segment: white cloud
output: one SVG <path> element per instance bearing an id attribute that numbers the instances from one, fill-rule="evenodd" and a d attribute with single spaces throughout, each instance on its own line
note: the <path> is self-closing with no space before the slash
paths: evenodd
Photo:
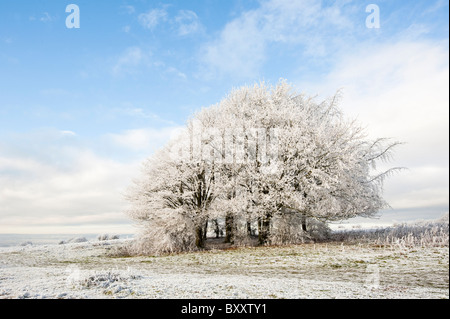
<path id="1" fill-rule="evenodd" d="M 199 32 L 203 29 L 203 27 L 199 20 L 199 19 L 196 13 L 190 10 L 180 10 L 179 12 L 178 10 L 178 14 L 174 19 L 175 22 L 178 26 L 178 35 L 183 36 Z"/>
<path id="2" fill-rule="evenodd" d="M 415 207 L 448 206 L 449 183 L 448 179 L 449 147 L 449 53 L 447 44 L 428 41 L 402 41 L 394 43 L 389 42 L 376 44 L 362 43 L 358 46 L 354 46 L 344 54 L 326 77 L 317 82 L 298 82 L 296 86 L 310 94 L 318 93 L 322 98 L 334 94 L 337 89 L 342 88 L 344 94 L 341 106 L 346 115 L 359 120 L 371 138 L 380 137 L 389 137 L 406 143 L 397 149 L 393 162 L 384 166 L 401 166 L 409 168 L 386 181 L 385 196 L 395 209 L 409 209 Z"/>
<path id="3" fill-rule="evenodd" d="M 208 44 L 202 48 L 202 60 L 206 65 L 213 72 L 232 74 L 239 74 L 243 76 L 250 76 L 256 74 L 265 57 L 265 50 L 266 42 L 263 34 L 262 34 L 258 25 L 258 15 L 255 13 L 248 13 L 246 15 L 227 24 L 221 33 L 218 40 Z"/>
<path id="4" fill-rule="evenodd" d="M 202 32 L 204 28 L 198 16 L 194 11 L 190 10 L 179 10 L 175 16 L 172 15 L 165 9 L 169 6 L 167 5 L 160 9 L 153 9 L 145 13 L 139 14 L 138 19 L 138 23 L 145 28 L 150 30 L 154 30 L 158 26 L 164 24 L 167 29 L 172 32 L 176 32 L 177 36 L 186 36 Z"/>
<path id="5" fill-rule="evenodd" d="M 325 82 L 320 83 L 321 91 L 316 93 L 330 93 L 331 86 L 335 88 L 343 87 L 345 96 L 344 100 L 346 111 L 366 122 L 374 123 L 369 126 L 375 135 L 399 136 L 403 135 L 413 136 L 415 140 L 425 140 L 429 143 L 437 140 L 441 142 L 449 141 L 445 130 L 448 126 L 448 104 L 449 98 L 448 83 L 448 48 L 443 44 L 420 42 L 400 42 L 393 44 L 381 44 L 369 46 L 362 44 L 360 48 L 353 48 L 334 68 L 328 75 Z"/>
<path id="6" fill-rule="evenodd" d="M 159 24 L 162 22 L 167 20 L 167 11 L 164 9 L 153 9 L 145 13 L 143 13 L 138 16 L 138 20 L 141 25 L 145 28 L 152 30 Z"/>
<path id="7" fill-rule="evenodd" d="M 40 19 L 39 20 L 44 23 L 53 21 L 55 18 L 51 16 L 50 15 L 48 12 L 44 12 Z"/>
<path id="8" fill-rule="evenodd" d="M 345 42 L 345 37 L 335 37 L 336 33 L 342 30 L 351 30 L 353 26 L 352 22 L 343 14 L 339 2 L 328 7 L 323 6 L 321 1 L 314 0 L 300 1 L 278 0 L 272 0 L 266 2 L 262 2 L 259 8 L 244 12 L 238 17 L 227 24 L 215 40 L 207 44 L 201 49 L 200 58 L 210 72 L 221 74 L 231 74 L 235 76 L 254 77 L 267 59 L 267 49 L 269 45 L 274 43 L 283 44 L 295 44 L 301 46 L 301 54 L 317 58 L 324 58 Z"/>
<path id="9" fill-rule="evenodd" d="M 112 73 L 115 75 L 120 75 L 124 73 L 130 73 L 137 72 L 140 66 L 149 66 L 149 57 L 150 53 L 144 51 L 139 47 L 131 47 L 126 49 L 124 53 L 117 58 L 112 68 Z"/>
<path id="10" fill-rule="evenodd" d="M 146 68 L 153 68 L 153 70 L 157 70 L 161 76 L 168 75 L 175 76 L 180 79 L 187 80 L 187 75 L 173 66 L 167 66 L 163 61 L 155 61 L 151 59 L 152 53 L 144 50 L 140 47 L 135 46 L 126 49 L 122 54 L 112 59 L 111 73 L 115 76 L 119 76 L 142 73 Z M 56 95 L 56 92 L 52 92 L 52 95 Z M 51 95 L 47 91 L 46 95 Z"/>
<path id="11" fill-rule="evenodd" d="M 47 130 L 2 140 L 0 147 L 0 233 L 23 232 L 32 233 L 89 232 L 106 232 L 116 230 L 123 233 L 131 230 L 131 223 L 124 213 L 128 205 L 123 196 L 132 179 L 138 176 L 142 161 L 156 149 L 164 145 L 177 131 L 177 127 L 168 127 L 160 129 L 144 129 L 128 130 L 120 133 L 106 135 L 95 140 L 84 141 L 71 130 Z M 126 158 L 120 158 L 122 153 L 127 153 Z"/>
<path id="12" fill-rule="evenodd" d="M 187 79 L 187 75 L 184 73 L 180 71 L 176 68 L 174 67 L 168 67 L 166 71 L 167 73 L 171 74 L 175 74 L 177 77 L 182 79 L 185 80 Z"/>
<path id="13" fill-rule="evenodd" d="M 60 226 L 82 226 L 93 222 L 93 220 L 107 224 L 125 220 L 125 216 L 121 216 L 127 205 L 121 196 L 125 188 L 138 169 L 137 163 L 121 163 L 99 157 L 87 150 L 72 149 L 73 160 L 70 164 L 70 169 L 62 169 L 49 163 L 42 162 L 37 159 L 25 159 L 18 157 L 4 157 L 0 158 L 3 173 L 0 177 L 0 232 L 17 232 L 25 228 L 29 232 L 41 232 L 43 227 L 58 233 Z M 61 154 L 54 154 L 55 158 Z"/>
<path id="14" fill-rule="evenodd" d="M 75 136 L 78 135 L 74 132 L 69 130 L 63 130 L 61 131 L 60 131 L 63 136 Z"/>
<path id="15" fill-rule="evenodd" d="M 175 122 L 163 118 L 157 114 L 141 107 L 136 106 L 130 102 L 123 102 L 120 106 L 116 107 L 101 108 L 100 112 L 109 118 L 123 118 L 124 116 L 128 117 L 132 117 L 138 119 L 144 119 L 148 124 L 152 123 L 158 126 L 162 125 L 171 127 L 176 126 Z M 146 120 L 152 120 L 150 123 Z"/>
<path id="16" fill-rule="evenodd" d="M 426 14 L 432 14 L 437 11 L 442 9 L 444 7 L 448 5 L 448 2 L 445 0 L 437 0 L 437 1 L 423 12 L 424 16 Z"/>
<path id="17" fill-rule="evenodd" d="M 122 6 L 122 7 L 128 15 L 129 14 L 134 14 L 136 11 L 134 6 L 130 5 L 126 5 Z"/>
<path id="18" fill-rule="evenodd" d="M 444 166 L 425 166 L 411 167 L 408 171 L 404 171 L 390 180 L 385 187 L 386 197 L 391 206 L 395 209 L 412 209 L 432 207 L 448 207 L 448 194 L 449 196 L 448 180 L 449 168 Z"/>
<path id="19" fill-rule="evenodd" d="M 139 129 L 127 130 L 119 134 L 109 134 L 108 137 L 114 144 L 119 146 L 136 152 L 140 151 L 144 151 L 149 154 L 153 151 L 162 146 L 170 139 L 176 136 L 179 131 L 180 127 L 173 126 L 175 127 L 168 127 L 161 129 L 151 129 L 147 128 L 143 129 Z"/>
<path id="20" fill-rule="evenodd" d="M 39 21 L 44 23 L 48 23 L 56 20 L 57 19 L 55 16 L 51 16 L 48 12 L 45 12 L 41 14 L 39 18 L 36 18 L 36 14 L 35 16 L 34 14 L 28 17 L 29 21 Z"/>

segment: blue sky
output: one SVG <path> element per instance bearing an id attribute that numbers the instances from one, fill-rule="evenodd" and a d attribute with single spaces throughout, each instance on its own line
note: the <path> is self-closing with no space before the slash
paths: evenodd
<path id="1" fill-rule="evenodd" d="M 348 116 L 358 118 L 372 137 L 388 136 L 405 142 L 391 165 L 409 167 L 408 171 L 392 177 L 386 184 L 385 195 L 393 209 L 383 213 L 383 221 L 399 221 L 420 218 L 434 218 L 448 211 L 448 108 L 449 102 L 448 77 L 449 1 L 374 1 L 322 1 L 316 0 L 218 1 L 86 1 L 23 0 L 0 2 L 0 233 L 132 232 L 133 228 L 123 212 L 127 204 L 122 197 L 124 190 L 139 173 L 139 164 L 157 148 L 164 144 L 195 110 L 219 102 L 232 88 L 265 80 L 273 85 L 282 77 L 305 93 L 324 98 L 343 88 L 342 108 Z M 78 5 L 80 12 L 80 29 L 66 28 L 66 6 L 71 3 Z M 367 28 L 368 4 L 379 6 L 380 28 Z"/>

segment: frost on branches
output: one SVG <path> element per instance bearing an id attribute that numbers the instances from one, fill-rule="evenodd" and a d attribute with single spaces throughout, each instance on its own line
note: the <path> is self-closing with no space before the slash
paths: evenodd
<path id="1" fill-rule="evenodd" d="M 141 178 L 132 185 L 127 196 L 133 206 L 127 214 L 141 225 L 142 233 L 137 248 L 141 253 L 163 253 L 205 248 L 208 230 L 217 234 L 224 232 L 226 242 L 239 245 L 257 237 L 259 244 L 276 243 L 293 243 L 327 236 L 327 222 L 343 220 L 357 216 L 371 217 L 388 205 L 382 197 L 383 179 L 398 168 L 377 173 L 377 163 L 388 160 L 397 144 L 386 139 L 368 140 L 359 124 L 345 118 L 338 107 L 339 93 L 327 100 L 318 103 L 314 99 L 294 91 L 292 87 L 283 81 L 273 87 L 262 84 L 235 90 L 219 103 L 194 114 L 179 137 L 171 142 L 144 163 Z"/>

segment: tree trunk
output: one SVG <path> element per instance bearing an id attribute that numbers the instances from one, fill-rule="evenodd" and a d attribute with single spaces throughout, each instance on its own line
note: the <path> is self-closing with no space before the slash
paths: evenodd
<path id="1" fill-rule="evenodd" d="M 260 238 L 261 235 L 260 235 L 262 231 L 261 219 L 262 218 L 258 217 L 257 222 L 258 237 L 260 240 L 261 236 Z"/>
<path id="2" fill-rule="evenodd" d="M 195 232 L 196 237 L 195 242 L 196 247 L 201 249 L 205 248 L 205 238 L 203 234 L 203 228 L 201 225 L 196 227 Z"/>
<path id="3" fill-rule="evenodd" d="M 247 221 L 247 236 L 249 236 L 249 238 L 252 234 L 251 222 L 249 221 Z"/>
<path id="4" fill-rule="evenodd" d="M 203 235 L 204 241 L 208 240 L 207 239 L 208 222 L 208 220 L 206 220 L 204 228 Z"/>
<path id="5" fill-rule="evenodd" d="M 219 224 L 217 219 L 214 219 L 213 221 L 214 227 L 214 231 L 217 239 L 218 238 L 220 237 L 220 229 Z"/>
<path id="6" fill-rule="evenodd" d="M 224 242 L 227 243 L 234 244 L 234 218 L 233 214 L 229 213 L 227 213 L 225 219 L 225 229 L 226 233 Z"/>
<path id="7" fill-rule="evenodd" d="M 263 245 L 268 243 L 270 233 L 271 217 L 268 213 L 264 217 L 259 220 L 259 230 L 258 235 L 259 245 Z"/>
<path id="8" fill-rule="evenodd" d="M 306 218 L 303 214 L 302 219 L 302 230 L 303 232 L 307 232 L 306 222 Z"/>

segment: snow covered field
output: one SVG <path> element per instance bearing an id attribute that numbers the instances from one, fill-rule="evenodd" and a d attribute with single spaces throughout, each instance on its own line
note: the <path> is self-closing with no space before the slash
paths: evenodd
<path id="1" fill-rule="evenodd" d="M 449 298 L 449 248 L 445 247 L 394 249 L 366 244 L 306 244 L 283 247 L 254 247 L 210 251 L 155 257 L 112 257 L 110 253 L 131 239 L 106 240 L 56 245 L 26 246 L 0 248 L 0 298 L 184 298 L 188 299 L 215 298 L 408 298 Z"/>

